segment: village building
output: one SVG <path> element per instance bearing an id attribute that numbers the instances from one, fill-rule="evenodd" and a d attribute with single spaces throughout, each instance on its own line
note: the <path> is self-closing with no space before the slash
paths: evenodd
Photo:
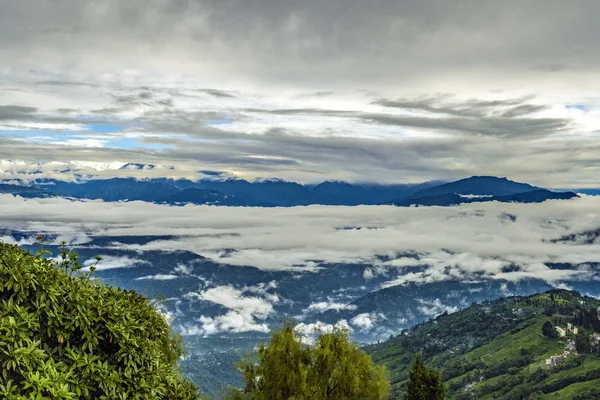
<path id="1" fill-rule="evenodd" d="M 559 365 L 563 360 L 563 357 L 560 355 L 555 355 L 546 359 L 546 366 L 550 367 Z"/>
<path id="2" fill-rule="evenodd" d="M 558 365 L 565 359 L 569 357 L 578 355 L 578 352 L 576 350 L 575 340 L 568 338 L 566 346 L 561 354 L 554 355 L 546 359 L 546 367 L 552 367 Z M 556 327 L 557 331 L 561 334 L 560 330 L 566 334 L 565 330 L 559 327 Z M 560 335 L 563 336 L 565 335 Z"/>

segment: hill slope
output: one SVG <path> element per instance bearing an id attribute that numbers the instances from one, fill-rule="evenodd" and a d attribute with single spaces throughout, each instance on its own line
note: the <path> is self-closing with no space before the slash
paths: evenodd
<path id="1" fill-rule="evenodd" d="M 590 344 L 589 335 L 600 330 L 598 315 L 599 300 L 582 296 L 576 292 L 561 290 L 553 290 L 548 292 L 527 297 L 515 297 L 474 305 L 460 312 L 441 315 L 385 342 L 364 348 L 377 363 L 387 366 L 390 372 L 393 388 L 394 398 L 400 398 L 407 379 L 411 360 L 417 352 L 422 351 L 428 364 L 441 370 L 444 380 L 449 387 L 449 399 L 591 399 L 600 397 L 596 387 L 600 381 L 600 364 L 599 345 Z M 564 351 L 568 338 L 577 339 L 579 349 L 585 346 L 587 354 L 572 355 L 562 360 L 560 366 L 546 367 L 546 359 Z M 568 334 L 563 338 L 549 338 L 542 335 L 542 327 L 547 320 L 553 325 L 565 327 L 571 322 L 579 328 L 579 335 Z"/>

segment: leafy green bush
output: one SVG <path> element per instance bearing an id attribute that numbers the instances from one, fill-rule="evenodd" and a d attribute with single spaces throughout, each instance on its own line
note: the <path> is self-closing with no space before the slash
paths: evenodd
<path id="1" fill-rule="evenodd" d="M 269 343 L 260 345 L 256 354 L 257 362 L 250 357 L 239 364 L 246 386 L 244 390 L 235 390 L 230 393 L 230 398 L 238 400 L 375 400 L 387 398 L 389 389 L 386 368 L 374 365 L 370 357 L 348 340 L 348 332 L 343 329 L 336 329 L 331 333 L 322 333 L 313 346 L 303 344 L 300 336 L 294 329 L 294 324 L 289 322 L 281 329 L 273 333 Z"/>
<path id="2" fill-rule="evenodd" d="M 175 369 L 176 362 L 182 354 L 181 338 L 172 336 L 165 318 L 142 296 L 134 292 L 99 284 L 87 274 L 82 274 L 77 255 L 62 249 L 59 261 L 45 258 L 43 249 L 35 256 L 15 246 L 0 243 L 0 398 L 7 399 L 153 399 L 190 400 L 199 398 L 195 386 L 183 379 Z"/>

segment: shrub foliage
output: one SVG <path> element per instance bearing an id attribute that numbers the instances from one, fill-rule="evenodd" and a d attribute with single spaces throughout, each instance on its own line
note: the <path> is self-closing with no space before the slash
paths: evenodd
<path id="1" fill-rule="evenodd" d="M 182 353 L 181 339 L 171 335 L 167 321 L 144 297 L 134 292 L 99 284 L 86 273 L 82 273 L 76 254 L 69 252 L 63 247 L 58 261 L 44 257 L 45 249 L 34 256 L 16 246 L 0 243 L 0 399 L 153 399 L 190 400 L 199 398 L 195 386 L 182 378 L 174 366 Z"/>

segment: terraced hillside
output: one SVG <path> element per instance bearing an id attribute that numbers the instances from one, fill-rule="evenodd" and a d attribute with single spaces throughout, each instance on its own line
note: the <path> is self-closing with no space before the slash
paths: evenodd
<path id="1" fill-rule="evenodd" d="M 597 341 L 597 334 L 600 330 L 600 322 L 598 316 L 600 301 L 571 291 L 553 290 L 548 292 L 527 297 L 512 297 L 474 305 L 460 312 L 441 315 L 382 343 L 365 348 L 376 362 L 386 366 L 390 372 L 393 390 L 393 398 L 401 398 L 406 386 L 411 359 L 421 350 L 427 363 L 441 371 L 451 399 L 600 399 L 600 346 Z M 564 328 L 566 336 L 562 337 L 556 327 Z M 547 365 L 547 360 L 557 365 Z M 572 333 L 576 326 L 578 334 Z"/>

